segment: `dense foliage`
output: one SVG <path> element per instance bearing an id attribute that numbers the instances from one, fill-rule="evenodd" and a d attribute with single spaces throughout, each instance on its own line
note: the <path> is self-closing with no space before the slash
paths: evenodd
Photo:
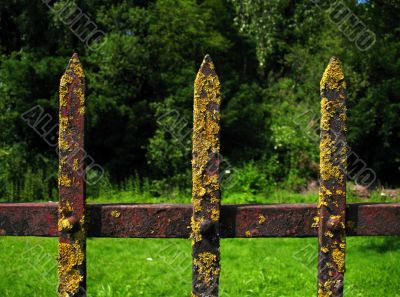
<path id="1" fill-rule="evenodd" d="M 99 184 L 87 189 L 93 193 L 102 185 L 120 183 L 129 180 L 144 184 L 157 194 L 172 189 L 190 190 L 190 165 L 193 80 L 203 57 L 207 52 L 213 57 L 223 87 L 222 144 L 226 189 L 230 191 L 268 191 L 278 186 L 299 190 L 304 189 L 309 181 L 318 178 L 319 79 L 331 55 L 338 55 L 342 60 L 349 87 L 349 141 L 352 148 L 375 172 L 380 182 L 391 185 L 398 183 L 400 163 L 400 94 L 400 81 L 396 78 L 400 70 L 400 25 L 398 21 L 400 6 L 398 1 L 343 1 L 351 10 L 376 36 L 376 42 L 368 51 L 361 51 L 341 31 L 327 7 L 318 6 L 311 1 L 213 0 L 106 1 L 102 0 L 70 1 L 48 1 L 8 0 L 0 3 L 0 197 L 19 199 L 54 197 L 56 193 L 57 153 L 38 134 L 21 119 L 21 114 L 38 104 L 57 122 L 58 98 L 58 81 L 73 51 L 80 53 L 87 79 L 87 150 L 89 155 L 105 169 L 106 175 Z M 68 3 L 77 5 L 106 35 L 99 47 L 88 47 L 75 36 L 60 10 Z"/>

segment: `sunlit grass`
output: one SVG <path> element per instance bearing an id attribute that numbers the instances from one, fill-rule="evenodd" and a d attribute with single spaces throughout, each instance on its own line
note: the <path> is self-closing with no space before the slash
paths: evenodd
<path id="1" fill-rule="evenodd" d="M 190 296 L 191 280 L 191 245 L 188 239 L 97 239 L 88 239 L 88 296 L 115 297 L 144 296 Z M 316 287 L 317 239 L 225 239 L 221 241 L 222 268 L 220 284 L 220 297 L 237 296 L 315 296 Z M 1 296 L 57 296 L 56 291 L 57 275 L 56 268 L 57 238 L 2 237 L 0 243 L 1 250 L 0 259 L 0 284 Z M 397 280 L 400 276 L 400 238 L 368 238 L 348 238 L 346 284 L 346 297 L 373 296 L 400 296 L 400 284 Z"/>

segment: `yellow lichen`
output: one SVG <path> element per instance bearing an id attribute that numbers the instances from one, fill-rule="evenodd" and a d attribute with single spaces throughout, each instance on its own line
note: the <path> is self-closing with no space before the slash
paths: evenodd
<path id="1" fill-rule="evenodd" d="M 331 284 L 332 284 L 330 280 L 328 280 L 323 283 L 319 283 L 318 292 L 318 297 L 330 297 L 334 294 L 333 293 L 331 289 Z"/>
<path id="2" fill-rule="evenodd" d="M 337 269 L 338 271 L 343 273 L 344 272 L 345 260 L 345 255 L 343 251 L 339 249 L 334 249 L 332 253 L 332 258 L 337 267 Z"/>
<path id="3" fill-rule="evenodd" d="M 75 75 L 81 78 L 85 77 L 84 76 L 83 68 L 82 67 L 79 60 L 77 59 L 72 59 L 73 64 L 72 66 L 72 70 Z"/>
<path id="4" fill-rule="evenodd" d="M 202 237 L 201 233 L 200 232 L 200 226 L 201 222 L 205 219 L 201 218 L 197 220 L 195 220 L 192 216 L 191 221 L 191 236 L 190 236 L 192 240 L 192 244 L 196 243 L 197 242 L 201 241 Z"/>
<path id="5" fill-rule="evenodd" d="M 69 296 L 78 290 L 84 277 L 83 271 L 85 258 L 85 230 L 84 225 L 85 217 L 83 214 L 79 222 L 81 228 L 77 231 L 70 235 L 73 237 L 69 239 L 72 243 L 59 242 L 58 247 L 58 265 L 59 287 L 60 296 Z M 74 211 L 68 200 L 65 204 L 58 209 L 60 218 L 58 222 L 58 227 L 59 231 L 72 230 L 73 226 L 68 219 Z"/>
<path id="6" fill-rule="evenodd" d="M 64 138 L 61 139 L 60 137 L 58 145 L 60 150 L 66 151 L 67 150 L 70 148 L 70 145 L 68 141 Z"/>
<path id="7" fill-rule="evenodd" d="M 344 75 L 339 61 L 337 58 L 333 57 L 327 67 L 321 80 L 321 119 L 320 164 L 321 179 L 324 181 L 328 181 L 330 179 L 335 179 L 340 182 L 344 182 L 344 172 L 346 156 L 347 151 L 345 147 L 341 148 L 340 155 L 337 150 L 343 145 L 336 142 L 333 137 L 335 136 L 334 131 L 338 128 L 341 132 L 346 130 L 345 122 L 347 118 L 346 113 L 345 98 L 346 100 L 345 92 Z M 338 127 L 332 127 L 333 120 L 337 122 Z"/>
<path id="8" fill-rule="evenodd" d="M 77 171 L 79 167 L 79 161 L 76 157 L 73 161 L 73 166 L 72 166 L 74 171 Z"/>
<path id="9" fill-rule="evenodd" d="M 320 184 L 320 192 L 323 196 L 327 197 L 332 196 L 332 192 L 322 184 L 321 186 Z"/>
<path id="10" fill-rule="evenodd" d="M 212 210 L 211 208 L 211 215 L 210 213 L 211 220 L 215 221 L 219 221 L 220 214 L 220 210 L 218 209 L 213 208 Z"/>
<path id="11" fill-rule="evenodd" d="M 67 218 L 63 217 L 58 220 L 58 231 L 68 231 L 72 230 L 73 226 Z"/>
<path id="12" fill-rule="evenodd" d="M 77 292 L 84 277 L 83 274 L 83 266 L 85 258 L 84 247 L 77 241 L 73 243 L 58 243 L 58 273 L 59 283 L 58 290 L 61 296 L 68 296 L 72 295 Z"/>
<path id="13" fill-rule="evenodd" d="M 336 192 L 337 195 L 344 195 L 345 193 L 345 192 L 339 189 L 337 189 Z"/>
<path id="14" fill-rule="evenodd" d="M 76 88 L 74 91 L 74 92 L 78 99 L 80 104 L 80 108 L 79 106 L 78 111 L 80 114 L 84 114 L 85 109 L 84 104 L 85 106 L 85 100 L 84 93 L 82 88 Z"/>
<path id="15" fill-rule="evenodd" d="M 59 185 L 61 186 L 70 187 L 72 182 L 70 178 L 64 175 L 60 175 L 59 180 Z"/>
<path id="16" fill-rule="evenodd" d="M 210 200 L 211 204 L 218 205 L 220 201 L 220 198 L 215 196 L 211 196 Z"/>
<path id="17" fill-rule="evenodd" d="M 252 234 L 251 233 L 248 229 L 245 233 L 246 238 L 247 237 L 251 237 Z"/>
<path id="18" fill-rule="evenodd" d="M 343 88 L 347 87 L 343 84 L 344 76 L 341 66 L 340 62 L 336 57 L 332 57 L 326 69 L 325 70 L 321 80 L 320 85 L 321 89 L 337 90 L 342 87 Z"/>
<path id="19" fill-rule="evenodd" d="M 201 199 L 194 199 L 193 202 L 193 210 L 196 214 L 196 212 L 201 212 L 203 209 L 201 205 Z"/>
<path id="20" fill-rule="evenodd" d="M 320 250 L 324 253 L 328 253 L 329 249 L 326 247 L 321 247 Z"/>
<path id="21" fill-rule="evenodd" d="M 206 193 L 206 189 L 202 187 L 201 186 L 198 192 L 199 197 L 201 197 L 205 195 Z"/>
<path id="22" fill-rule="evenodd" d="M 331 231 L 327 231 L 327 233 L 326 231 L 324 235 L 328 237 L 333 238 L 334 235 L 333 234 Z"/>
<path id="23" fill-rule="evenodd" d="M 203 283 L 208 284 L 214 279 L 218 278 L 220 271 L 217 255 L 214 254 L 209 252 L 202 252 L 204 253 L 200 253 L 197 257 L 193 259 L 193 265 L 198 272 L 199 274 L 199 278 Z"/>
<path id="24" fill-rule="evenodd" d="M 64 206 L 63 207 L 59 207 L 58 209 L 59 213 L 64 215 L 68 215 L 72 213 L 73 209 L 70 202 L 68 201 L 66 201 Z"/>
<path id="25" fill-rule="evenodd" d="M 312 228 L 318 228 L 319 226 L 320 219 L 319 215 L 315 216 L 313 219 Z"/>
<path id="26" fill-rule="evenodd" d="M 338 222 L 341 218 L 341 216 L 339 215 L 332 215 L 331 214 L 330 219 L 334 220 L 338 220 Z"/>
<path id="27" fill-rule="evenodd" d="M 67 103 L 66 98 L 69 88 L 69 84 L 71 84 L 73 80 L 72 76 L 68 73 L 66 72 L 61 78 L 60 82 L 59 95 L 60 103 L 60 107 L 65 107 Z"/>
<path id="28" fill-rule="evenodd" d="M 344 179 L 343 165 L 341 166 L 334 164 L 332 159 L 335 152 L 335 143 L 332 139 L 330 135 L 327 133 L 321 136 L 320 149 L 320 172 L 322 180 L 326 181 L 332 178 L 334 178 L 342 182 Z"/>
<path id="29" fill-rule="evenodd" d="M 64 131 L 67 128 L 68 124 L 68 117 L 64 116 L 60 116 L 59 121 L 60 130 Z"/>
<path id="30" fill-rule="evenodd" d="M 321 100 L 321 112 L 322 114 L 320 126 L 322 130 L 324 130 L 328 131 L 330 127 L 330 121 L 334 114 L 335 110 L 334 108 L 335 108 L 334 102 L 327 99 L 328 98 L 323 97 Z"/>
<path id="31" fill-rule="evenodd" d="M 77 111 L 81 116 L 84 112 L 85 97 L 84 96 L 84 83 L 82 79 L 84 78 L 83 70 L 78 58 L 75 54 L 71 59 L 69 64 L 65 72 L 61 78 L 60 82 L 59 95 L 59 103 L 60 107 L 59 116 L 59 146 L 60 150 L 67 150 L 71 148 L 71 145 L 68 140 L 70 135 L 66 134 L 71 131 L 67 130 L 68 123 L 73 120 L 73 113 L 68 112 L 67 100 L 72 100 L 71 96 L 72 92 L 78 100 L 79 104 Z M 80 84 L 71 87 L 71 85 L 76 82 L 75 77 L 77 77 L 81 80 L 76 81 Z"/>
<path id="32" fill-rule="evenodd" d="M 262 215 L 259 215 L 258 223 L 261 224 L 263 224 L 267 219 L 267 217 L 261 214 Z"/>
<path id="33" fill-rule="evenodd" d="M 114 210 L 111 212 L 111 216 L 115 218 L 119 218 L 121 214 L 118 210 Z"/>
<path id="34" fill-rule="evenodd" d="M 324 197 L 320 195 L 319 203 L 318 204 L 318 208 L 319 208 L 324 205 L 324 206 L 328 206 L 329 205 L 327 201 L 326 202 Z"/>

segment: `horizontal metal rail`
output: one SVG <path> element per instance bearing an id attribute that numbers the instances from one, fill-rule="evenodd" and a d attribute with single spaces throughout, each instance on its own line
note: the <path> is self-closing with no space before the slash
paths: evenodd
<path id="1" fill-rule="evenodd" d="M 89 237 L 142 238 L 190 238 L 190 222 L 192 214 L 192 205 L 186 204 L 87 204 L 87 233 Z M 314 219 L 317 215 L 317 206 L 313 204 L 266 204 L 240 205 L 221 205 L 221 223 L 220 230 L 222 238 L 259 237 L 317 237 L 317 231 L 313 226 Z M 48 202 L 50 203 L 0 203 L 0 234 L 7 236 L 38 236 L 53 237 L 58 236 L 58 203 Z M 374 203 L 370 204 L 348 204 L 346 212 L 346 236 L 384 236 L 400 235 L 400 203 Z"/>

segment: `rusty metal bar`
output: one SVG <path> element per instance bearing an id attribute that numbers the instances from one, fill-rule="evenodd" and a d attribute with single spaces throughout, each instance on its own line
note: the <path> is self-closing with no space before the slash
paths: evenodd
<path id="1" fill-rule="evenodd" d="M 86 296 L 86 241 L 85 218 L 85 209 L 84 148 L 84 126 L 85 90 L 84 73 L 77 54 L 74 54 L 71 58 L 64 74 L 61 78 L 59 96 L 60 100 L 59 121 L 59 190 L 58 229 L 59 233 L 58 254 L 58 288 L 59 296 L 67 296 L 71 297 Z"/>
<path id="2" fill-rule="evenodd" d="M 192 214 L 192 206 L 183 204 L 87 204 L 87 217 L 91 218 L 87 223 L 87 237 L 143 238 L 188 238 L 190 234 L 189 226 Z M 221 211 L 220 230 L 221 238 L 230 238 L 251 237 L 255 238 L 270 237 L 317 237 L 316 229 L 312 228 L 313 220 L 317 213 L 317 206 L 313 204 L 261 204 L 259 205 L 221 205 Z M 58 203 L 0 203 L 0 234 L 7 236 L 39 236 L 54 237 L 58 236 L 57 226 L 58 212 Z M 400 203 L 373 203 L 371 204 L 348 204 L 346 211 L 346 236 L 400 236 Z"/>
<path id="3" fill-rule="evenodd" d="M 197 74 L 194 85 L 193 136 L 192 165 L 192 174 L 193 186 L 192 193 L 193 213 L 191 222 L 192 256 L 192 296 L 211 297 L 218 296 L 218 286 L 220 271 L 219 231 L 220 209 L 220 184 L 219 180 L 220 146 L 219 138 L 220 128 L 220 83 L 210 56 L 206 55 Z"/>
<path id="4" fill-rule="evenodd" d="M 318 252 L 318 297 L 326 296 L 339 297 L 343 296 L 345 264 L 345 244 L 346 192 L 346 161 L 347 155 L 346 132 L 346 103 L 347 99 L 346 86 L 340 62 L 336 57 L 332 57 L 321 79 L 321 94 L 320 171 L 319 209 L 318 236 L 319 247 Z"/>

